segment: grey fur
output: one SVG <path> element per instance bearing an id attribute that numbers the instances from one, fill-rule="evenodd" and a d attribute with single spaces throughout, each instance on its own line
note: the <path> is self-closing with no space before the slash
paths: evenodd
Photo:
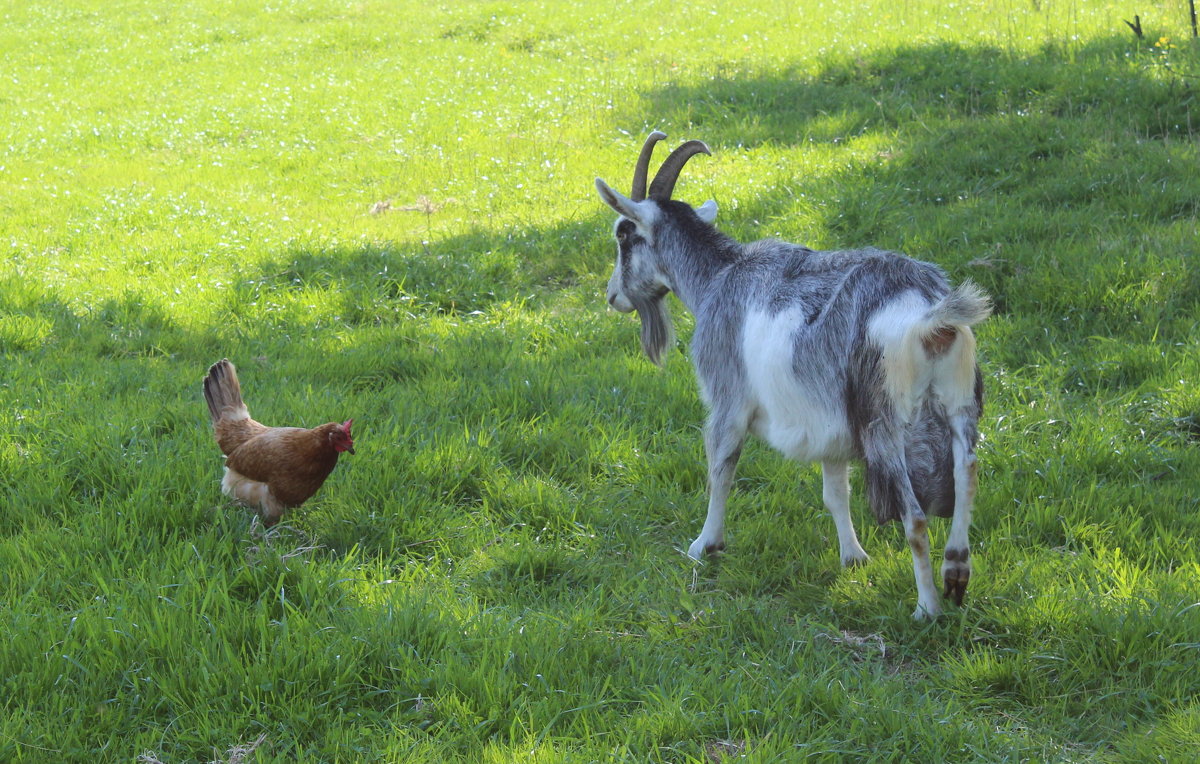
<path id="1" fill-rule="evenodd" d="M 642 345 L 656 364 L 670 341 L 669 315 L 664 308 L 665 291 L 673 291 L 696 318 L 691 351 L 701 393 L 710 411 L 705 443 L 709 461 L 710 517 L 688 553 L 694 557 L 722 547 L 725 501 L 746 433 L 754 432 L 769 440 L 782 421 L 789 429 L 772 444 L 791 457 L 819 460 L 830 469 L 851 460 L 864 461 L 869 502 L 878 522 L 902 521 L 913 553 L 919 593 L 916 616 L 933 616 L 940 610 L 930 578 L 925 514 L 956 517 L 943 570 L 947 594 L 960 602 L 969 573 L 966 533 L 974 490 L 974 451 L 983 393 L 970 327 L 991 313 L 986 294 L 968 281 L 953 289 L 939 267 L 880 249 L 821 251 L 770 239 L 742 245 L 721 233 L 686 203 L 651 196 L 647 201 L 626 200 L 598 179 L 601 198 L 622 216 L 615 229 L 619 243 L 618 261 L 609 285 L 609 302 L 620 310 L 637 310 L 642 321 Z M 829 506 L 838 525 L 844 563 L 865 561 L 845 508 Z M 921 388 L 905 387 L 893 364 L 900 349 L 910 351 Z M 756 354 L 757 340 L 787 356 L 783 362 Z M 789 391 L 787 400 L 762 398 L 763 385 Z M 810 431 L 796 433 L 796 422 L 804 422 Z M 825 487 L 836 499 L 840 488 L 835 484 Z M 750 368 L 752 357 L 766 366 Z"/>

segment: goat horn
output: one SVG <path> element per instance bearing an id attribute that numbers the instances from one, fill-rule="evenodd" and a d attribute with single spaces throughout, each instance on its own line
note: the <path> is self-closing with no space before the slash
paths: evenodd
<path id="1" fill-rule="evenodd" d="M 635 170 L 631 196 L 631 201 L 645 201 L 649 162 L 656 143 L 666 138 L 665 132 L 653 131 L 648 137 L 641 150 Z"/>
<path id="2" fill-rule="evenodd" d="M 711 154 L 709 148 L 702 142 L 698 140 L 690 140 L 675 149 L 662 164 L 650 186 L 649 193 L 649 198 L 661 201 L 669 200 L 673 191 L 675 184 L 684 165 L 692 156 L 700 153 Z"/>

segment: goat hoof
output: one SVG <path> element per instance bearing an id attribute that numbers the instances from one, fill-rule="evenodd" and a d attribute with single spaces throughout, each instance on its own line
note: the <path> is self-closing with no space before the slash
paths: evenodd
<path id="1" fill-rule="evenodd" d="M 870 561 L 870 557 L 863 551 L 858 554 L 846 555 L 841 556 L 841 565 L 845 568 L 852 568 L 865 565 Z"/>
<path id="2" fill-rule="evenodd" d="M 723 540 L 708 542 L 701 538 L 697 538 L 690 546 L 687 553 L 690 558 L 697 561 L 701 560 L 706 556 L 711 556 L 724 550 L 725 544 Z"/>
<path id="3" fill-rule="evenodd" d="M 961 606 L 964 598 L 967 586 L 968 578 L 964 578 L 960 580 L 952 580 L 947 577 L 944 581 L 944 598 L 953 601 L 956 606 Z"/>
<path id="4" fill-rule="evenodd" d="M 971 572 L 970 564 L 965 561 L 954 561 L 948 560 L 943 564 L 942 571 L 944 588 L 943 597 L 954 602 L 956 606 L 961 606 L 966 592 Z"/>
<path id="5" fill-rule="evenodd" d="M 931 620 L 937 617 L 941 612 L 940 606 L 935 603 L 931 605 L 924 605 L 919 603 L 912 615 L 913 619 L 919 621 Z"/>

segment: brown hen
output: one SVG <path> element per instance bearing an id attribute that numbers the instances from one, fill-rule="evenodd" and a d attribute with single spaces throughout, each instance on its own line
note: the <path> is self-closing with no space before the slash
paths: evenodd
<path id="1" fill-rule="evenodd" d="M 315 494 L 335 467 L 341 452 L 355 453 L 350 430 L 352 419 L 342 423 L 330 422 L 311 429 L 292 427 L 267 427 L 252 419 L 242 398 L 235 367 L 229 360 L 224 359 L 211 366 L 203 384 L 203 391 L 212 419 L 216 442 L 226 457 L 222 492 L 258 510 L 265 526 L 274 526 L 285 510 L 298 507 Z"/>

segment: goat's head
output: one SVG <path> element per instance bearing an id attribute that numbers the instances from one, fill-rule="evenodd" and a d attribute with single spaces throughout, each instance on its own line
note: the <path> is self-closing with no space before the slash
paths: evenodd
<path id="1" fill-rule="evenodd" d="M 601 199 L 621 216 L 613 227 L 619 248 L 615 266 L 607 288 L 607 302 L 622 314 L 636 310 L 641 320 L 641 337 L 643 348 L 653 363 L 661 364 L 662 355 L 671 341 L 671 323 L 663 299 L 673 287 L 661 251 L 668 236 L 667 205 L 684 164 L 697 153 L 710 154 L 705 143 L 695 140 L 686 142 L 672 152 L 660 167 L 647 191 L 648 166 L 656 143 L 667 136 L 656 130 L 649 135 L 641 151 L 635 170 L 631 196 L 625 197 L 598 177 L 595 182 Z M 712 223 L 717 213 L 716 203 L 710 200 L 698 208 L 686 208 L 707 223 Z"/>

